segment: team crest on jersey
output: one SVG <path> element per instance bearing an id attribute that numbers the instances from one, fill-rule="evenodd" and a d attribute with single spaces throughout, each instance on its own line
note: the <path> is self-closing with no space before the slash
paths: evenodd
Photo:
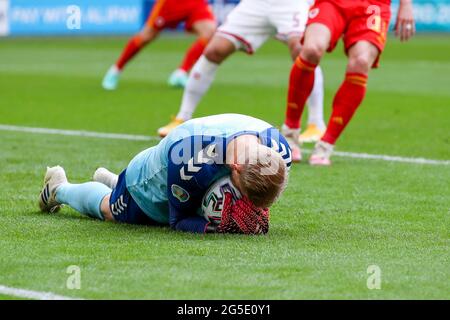
<path id="1" fill-rule="evenodd" d="M 314 8 L 310 10 L 309 13 L 309 17 L 310 19 L 314 19 L 319 13 L 320 9 L 318 8 Z"/>
<path id="2" fill-rule="evenodd" d="M 189 200 L 190 196 L 188 192 L 183 188 L 173 183 L 171 187 L 172 195 L 176 198 L 181 202 L 185 202 Z"/>
<path id="3" fill-rule="evenodd" d="M 158 16 L 155 20 L 155 25 L 158 27 L 163 27 L 165 23 L 165 21 L 164 17 L 160 16 Z"/>

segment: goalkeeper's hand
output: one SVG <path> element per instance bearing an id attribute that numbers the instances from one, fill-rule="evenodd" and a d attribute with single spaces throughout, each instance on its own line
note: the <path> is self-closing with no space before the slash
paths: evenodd
<path id="1" fill-rule="evenodd" d="M 261 234 L 266 234 L 269 229 L 269 208 L 264 209 L 256 207 L 246 196 L 238 200 L 233 204 L 231 193 L 226 192 L 223 207 L 221 223 L 211 228 L 215 228 L 214 232 L 225 233 Z"/>

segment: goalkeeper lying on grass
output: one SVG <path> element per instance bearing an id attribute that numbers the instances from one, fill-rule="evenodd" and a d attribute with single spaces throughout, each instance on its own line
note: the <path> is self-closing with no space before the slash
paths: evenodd
<path id="1" fill-rule="evenodd" d="M 291 164 L 291 152 L 285 139 L 278 130 L 262 120 L 238 114 L 224 114 L 187 121 L 174 130 L 157 145 L 141 152 L 131 161 L 126 169 L 118 176 L 102 168 L 97 170 L 93 177 L 95 181 L 81 184 L 72 184 L 68 183 L 64 169 L 58 166 L 47 169 L 39 201 L 40 209 L 45 212 L 57 212 L 64 203 L 81 213 L 97 219 L 135 224 L 158 225 L 169 225 L 175 230 L 199 233 L 225 232 L 254 234 L 268 232 L 268 209 L 277 199 L 287 183 L 287 169 Z M 225 201 L 222 213 L 224 219 L 219 223 L 209 223 L 204 217 L 197 214 L 203 196 L 210 185 L 217 180 L 228 175 L 234 185 L 244 197 L 236 201 Z M 254 222 L 255 220 L 264 221 L 263 225 Z"/>

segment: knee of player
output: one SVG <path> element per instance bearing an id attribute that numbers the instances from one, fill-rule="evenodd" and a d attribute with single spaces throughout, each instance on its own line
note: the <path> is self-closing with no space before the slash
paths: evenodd
<path id="1" fill-rule="evenodd" d="M 301 55 L 308 61 L 313 63 L 317 63 L 322 58 L 325 53 L 326 49 L 320 45 L 315 43 L 311 43 L 313 44 L 306 44 L 302 47 L 301 51 Z"/>
<path id="2" fill-rule="evenodd" d="M 146 44 L 147 43 L 154 39 L 158 33 L 157 31 L 151 28 L 145 27 L 139 33 L 142 43 Z"/>
<path id="3" fill-rule="evenodd" d="M 216 63 L 220 63 L 226 58 L 227 54 L 226 50 L 222 47 L 216 43 L 213 45 L 208 45 L 205 50 L 204 53 L 205 57 L 210 61 Z"/>
<path id="4" fill-rule="evenodd" d="M 212 39 L 212 38 L 215 33 L 216 29 L 216 25 L 214 22 L 210 22 L 212 23 L 205 25 L 205 26 L 199 34 L 200 37 L 208 40 Z"/>
<path id="5" fill-rule="evenodd" d="M 365 73 L 366 73 L 370 70 L 372 62 L 372 60 L 369 55 L 363 52 L 362 52 L 355 55 L 350 56 L 349 59 L 348 66 L 348 70 L 352 72 Z"/>
<path id="6" fill-rule="evenodd" d="M 288 47 L 292 57 L 295 60 L 296 57 L 300 54 L 301 46 L 299 42 L 300 41 L 289 41 L 288 43 Z"/>
<path id="7" fill-rule="evenodd" d="M 103 216 L 105 221 L 114 221 L 111 210 L 109 202 L 111 195 L 110 193 L 109 195 L 105 196 L 102 201 L 100 205 L 100 209 L 101 213 Z"/>

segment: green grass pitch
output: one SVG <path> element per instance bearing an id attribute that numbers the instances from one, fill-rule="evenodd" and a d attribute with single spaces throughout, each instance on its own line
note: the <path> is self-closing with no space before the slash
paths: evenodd
<path id="1" fill-rule="evenodd" d="M 184 299 L 432 299 L 449 299 L 450 275 L 449 249 L 450 211 L 450 165 L 428 165 L 335 157 L 331 168 L 315 168 L 302 164 L 292 167 L 288 189 L 272 210 L 270 234 L 258 237 L 219 235 L 202 236 L 172 232 L 168 229 L 104 223 L 86 218 L 67 208 L 57 215 L 44 215 L 37 210 L 37 199 L 46 166 L 59 164 L 65 167 L 71 182 L 82 182 L 89 179 L 97 166 L 105 166 L 116 171 L 122 170 L 137 152 L 153 144 L 144 142 L 0 131 L 0 285 L 87 299 L 119 298 Z M 0 41 L 0 124 L 91 131 L 152 135 L 176 113 L 183 92 L 166 87 L 167 76 L 177 65 L 192 38 L 164 36 L 129 65 L 117 92 L 104 92 L 100 86 L 102 75 L 119 54 L 126 38 L 4 39 Z M 337 150 L 444 160 L 450 160 L 450 38 L 442 36 L 419 36 L 405 45 L 391 38 L 382 59 L 381 69 L 371 72 L 367 97 L 338 144 Z M 212 88 L 200 105 L 196 116 L 228 112 L 247 113 L 278 125 L 282 122 L 290 61 L 285 46 L 272 40 L 252 58 L 238 53 L 221 67 Z M 345 58 L 340 48 L 323 60 L 326 88 L 326 114 L 329 115 L 332 97 L 343 77 Z M 81 268 L 81 290 L 66 289 L 67 269 L 71 264 Z M 377 265 L 381 270 L 381 290 L 368 290 L 368 265 Z M 0 300 L 12 297 L 0 294 Z"/>

